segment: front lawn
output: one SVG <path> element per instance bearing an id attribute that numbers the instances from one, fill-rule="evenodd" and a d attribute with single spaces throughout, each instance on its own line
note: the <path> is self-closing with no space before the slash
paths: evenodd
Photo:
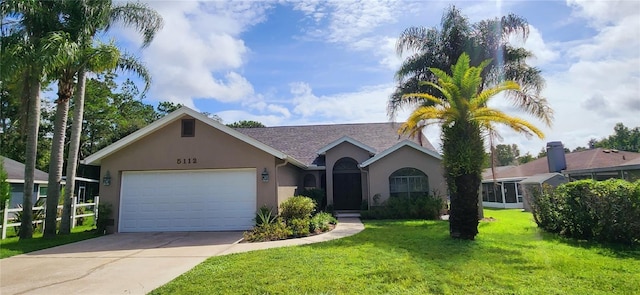
<path id="1" fill-rule="evenodd" d="M 533 221 L 531 214 L 513 210 L 485 210 L 485 216 L 497 218 L 492 222 L 482 222 L 476 241 L 451 240 L 448 236 L 448 223 L 444 221 L 365 221 L 366 230 L 354 236 L 317 244 L 285 248 L 279 248 L 211 258 L 166 285 L 154 290 L 151 294 L 634 294 L 640 290 L 640 249 L 601 246 L 595 244 L 569 241 L 541 232 Z"/>
<path id="2" fill-rule="evenodd" d="M 0 241 L 0 259 L 34 251 L 71 243 L 96 237 L 95 231 L 91 230 L 94 228 L 92 218 L 88 218 L 88 220 L 84 223 L 88 225 L 77 226 L 73 229 L 70 235 L 59 235 L 52 239 L 44 239 L 41 232 L 34 232 L 33 239 L 23 240 L 21 242 L 17 236 L 11 237 Z M 14 232 L 13 228 L 10 228 L 9 231 Z"/>

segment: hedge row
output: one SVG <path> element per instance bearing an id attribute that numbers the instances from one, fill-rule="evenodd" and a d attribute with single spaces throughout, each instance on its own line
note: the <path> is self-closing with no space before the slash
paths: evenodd
<path id="1" fill-rule="evenodd" d="M 584 180 L 563 184 L 554 190 L 545 189 L 541 192 L 535 193 L 532 201 L 533 215 L 537 224 L 546 231 L 558 233 L 564 236 L 578 239 L 631 244 L 640 242 L 640 180 L 633 183 L 617 179 L 602 181 Z"/>
<path id="2" fill-rule="evenodd" d="M 408 198 L 409 197 L 391 197 L 381 204 L 377 206 L 373 206 L 368 210 L 366 210 L 366 203 L 362 204 L 364 205 L 360 213 L 362 219 L 423 219 L 434 220 L 439 219 L 441 211 L 444 205 L 443 200 L 439 197 L 428 194 L 425 194 L 420 196 Z"/>

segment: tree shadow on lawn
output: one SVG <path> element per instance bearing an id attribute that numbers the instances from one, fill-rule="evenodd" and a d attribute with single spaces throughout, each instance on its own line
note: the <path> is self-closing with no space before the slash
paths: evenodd
<path id="1" fill-rule="evenodd" d="M 640 260 L 640 245 L 636 244 L 632 245 L 609 243 L 585 240 L 580 240 L 561 236 L 558 234 L 546 232 L 540 228 L 540 235 L 542 240 L 550 242 L 564 244 L 573 247 L 591 250 L 598 250 L 597 252 L 602 255 L 615 258 L 628 258 L 636 260 Z"/>

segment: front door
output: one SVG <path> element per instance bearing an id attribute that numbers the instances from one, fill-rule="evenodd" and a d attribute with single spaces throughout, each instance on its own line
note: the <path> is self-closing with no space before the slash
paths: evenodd
<path id="1" fill-rule="evenodd" d="M 359 210 L 362 202 L 362 186 L 361 173 L 357 166 L 357 162 L 351 158 L 342 158 L 335 163 L 333 170 L 333 196 L 334 208 L 337 210 Z"/>

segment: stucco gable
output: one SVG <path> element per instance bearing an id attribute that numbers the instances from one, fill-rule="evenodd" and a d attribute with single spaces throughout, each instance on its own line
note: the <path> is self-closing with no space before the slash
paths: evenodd
<path id="1" fill-rule="evenodd" d="M 306 166 L 299 161 L 274 148 L 256 140 L 200 113 L 187 107 L 183 107 L 127 136 L 95 153 L 89 156 L 82 161 L 83 164 L 96 165 L 100 165 L 102 159 L 117 152 L 147 136 L 186 116 L 189 116 L 216 129 L 242 141 L 279 159 L 285 160 L 299 167 Z"/>
<path id="2" fill-rule="evenodd" d="M 406 146 L 414 149 L 421 152 L 433 157 L 439 160 L 442 160 L 442 156 L 434 151 L 421 146 L 416 143 L 412 141 L 407 140 L 403 140 L 390 148 L 378 154 L 366 161 L 361 164 L 360 163 L 360 167 L 366 167 L 379 160 L 395 152 L 401 148 Z"/>
<path id="3" fill-rule="evenodd" d="M 348 136 L 343 136 L 343 137 L 328 144 L 317 151 L 317 154 L 322 155 L 326 154 L 326 152 L 334 148 L 342 143 L 346 142 L 351 144 L 368 152 L 372 155 L 376 154 L 376 150 L 373 148 Z"/>

